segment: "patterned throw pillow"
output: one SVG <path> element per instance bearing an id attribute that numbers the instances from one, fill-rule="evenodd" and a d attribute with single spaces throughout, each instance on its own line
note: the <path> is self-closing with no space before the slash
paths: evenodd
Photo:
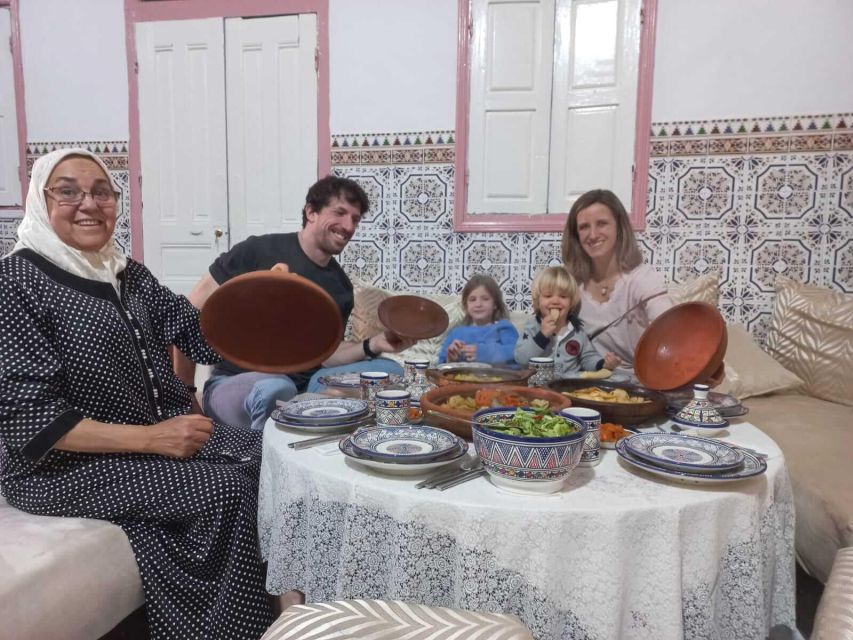
<path id="1" fill-rule="evenodd" d="M 347 340 L 360 341 L 382 332 L 384 328 L 378 318 L 378 306 L 385 298 L 402 293 L 389 291 L 354 280 L 354 307 L 350 320 Z M 437 363 L 437 358 L 446 333 L 434 338 L 420 341 L 411 348 L 397 354 L 384 354 L 384 357 L 394 360 L 402 365 L 406 359 L 423 358 L 429 359 L 433 365 Z M 449 314 L 449 330 L 462 323 L 464 316 L 460 303 L 460 295 L 450 295 L 442 294 L 428 295 L 416 294 L 438 303 Z"/>
<path id="2" fill-rule="evenodd" d="M 776 293 L 767 343 L 768 352 L 779 362 L 806 382 L 803 392 L 823 399 L 853 406 L 853 296 L 802 283 L 781 276 L 776 279 Z"/>
<path id="3" fill-rule="evenodd" d="M 667 287 L 669 296 L 675 305 L 687 302 L 692 302 L 699 301 L 708 303 L 718 308 L 719 294 L 719 272 L 713 272 L 679 284 L 672 283 Z"/>

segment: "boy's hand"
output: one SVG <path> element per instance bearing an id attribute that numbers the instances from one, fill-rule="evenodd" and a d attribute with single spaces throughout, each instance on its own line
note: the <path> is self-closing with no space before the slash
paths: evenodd
<path id="1" fill-rule="evenodd" d="M 559 322 L 561 313 L 559 309 L 554 308 L 542 313 L 542 319 L 540 327 L 540 331 L 544 336 L 549 338 L 555 334 L 559 327 Z"/>
<path id="2" fill-rule="evenodd" d="M 604 356 L 604 361 L 603 368 L 608 369 L 612 371 L 621 364 L 621 360 L 615 353 L 611 352 L 607 352 Z"/>
<path id="3" fill-rule="evenodd" d="M 465 343 L 457 339 L 452 342 L 448 347 L 447 352 L 447 362 L 456 362 L 460 360 L 460 356 L 461 350 L 465 347 Z"/>

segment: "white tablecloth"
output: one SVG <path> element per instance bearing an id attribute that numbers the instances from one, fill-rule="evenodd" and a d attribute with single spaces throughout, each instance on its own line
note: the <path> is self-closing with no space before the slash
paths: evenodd
<path id="1" fill-rule="evenodd" d="M 574 470 L 561 493 L 546 497 L 521 496 L 503 492 L 484 477 L 442 492 L 413 488 L 425 476 L 393 477 L 367 469 L 324 447 L 294 451 L 286 443 L 303 438 L 268 423 L 265 430 L 259 511 L 259 529 L 262 553 L 269 560 L 267 589 L 274 594 L 300 588 L 309 602 L 354 598 L 382 598 L 519 615 L 539 640 L 598 638 L 764 639 L 772 627 L 782 625 L 794 630 L 794 512 L 791 486 L 781 453 L 770 438 L 746 422 L 735 425 L 728 439 L 771 454 L 766 475 L 721 487 L 685 486 L 630 469 L 613 451 L 605 451 L 600 466 Z"/>

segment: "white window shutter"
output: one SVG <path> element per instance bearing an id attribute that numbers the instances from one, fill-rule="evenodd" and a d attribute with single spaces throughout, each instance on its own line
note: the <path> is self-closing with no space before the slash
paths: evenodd
<path id="1" fill-rule="evenodd" d="M 12 54 L 10 46 L 11 30 L 10 12 L 8 8 L 0 8 L 0 206 L 20 206 L 22 202 L 21 184 L 19 174 L 20 161 Z"/>
<path id="2" fill-rule="evenodd" d="M 557 31 L 556 36 L 548 212 L 565 214 L 579 195 L 592 188 L 609 188 L 627 205 L 631 203 L 639 54 L 641 0 L 557 0 Z"/>
<path id="3" fill-rule="evenodd" d="M 468 163 L 469 170 L 468 213 L 542 213 L 547 206 L 549 132 L 550 122 L 555 0 L 471 0 L 472 17 Z"/>

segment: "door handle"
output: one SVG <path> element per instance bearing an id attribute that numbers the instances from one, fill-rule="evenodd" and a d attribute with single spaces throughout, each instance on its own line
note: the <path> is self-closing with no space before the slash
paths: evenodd
<path id="1" fill-rule="evenodd" d="M 214 235 L 217 239 L 222 237 L 224 234 L 223 230 L 218 228 L 217 227 L 214 231 Z"/>

